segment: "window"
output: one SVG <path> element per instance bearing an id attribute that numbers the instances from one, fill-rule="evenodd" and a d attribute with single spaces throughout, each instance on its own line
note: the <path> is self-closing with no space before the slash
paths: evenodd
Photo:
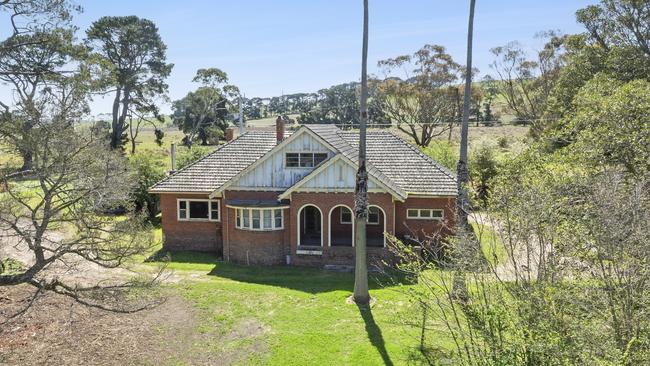
<path id="1" fill-rule="evenodd" d="M 346 207 L 340 207 L 340 223 L 343 224 L 351 224 L 352 222 L 352 214 L 351 210 Z"/>
<path id="2" fill-rule="evenodd" d="M 443 218 L 443 210 L 435 209 L 407 209 L 407 218 L 412 219 L 435 220 L 440 222 Z"/>
<path id="3" fill-rule="evenodd" d="M 218 200 L 194 199 L 178 199 L 178 220 L 187 221 L 220 221 L 220 208 Z"/>
<path id="4" fill-rule="evenodd" d="M 304 168 L 309 167 L 313 167 L 317 166 L 328 158 L 328 153 L 286 153 L 285 158 L 285 164 L 287 168 L 295 167 L 299 167 Z"/>
<path id="5" fill-rule="evenodd" d="M 283 230 L 283 209 L 272 209 L 274 208 L 264 209 L 252 208 L 250 209 L 236 208 L 236 226 L 238 229 L 259 231 Z"/>
<path id="6" fill-rule="evenodd" d="M 368 218 L 367 220 L 368 224 L 374 225 L 378 225 L 380 220 L 380 213 L 379 208 L 375 207 L 369 207 L 368 212 Z"/>

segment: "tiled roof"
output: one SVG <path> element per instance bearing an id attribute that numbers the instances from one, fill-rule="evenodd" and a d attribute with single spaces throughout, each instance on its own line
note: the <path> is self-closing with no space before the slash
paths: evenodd
<path id="1" fill-rule="evenodd" d="M 368 131 L 367 136 L 367 157 L 370 164 L 380 171 L 398 186 L 409 194 L 446 195 L 457 195 L 457 185 L 455 175 L 415 147 L 390 132 L 376 131 Z M 358 146 L 359 134 L 355 132 L 347 132 L 341 131 L 340 136 L 352 146 Z"/>
<path id="2" fill-rule="evenodd" d="M 455 176 L 422 152 L 416 147 L 389 132 L 375 131 L 367 131 L 368 172 L 384 184 L 400 194 L 453 195 L 457 193 Z M 150 191 L 155 193 L 180 192 L 210 193 L 221 187 L 232 178 L 276 146 L 275 131 L 251 131 L 220 147 L 208 155 L 153 186 Z M 318 135 L 344 156 L 356 164 L 358 157 L 358 132 L 342 131 L 333 125 L 305 125 L 306 128 Z"/>
<path id="3" fill-rule="evenodd" d="M 211 193 L 262 156 L 276 145 L 276 136 L 274 131 L 249 131 L 232 141 L 221 146 L 211 153 L 157 183 L 149 191 L 154 193 L 181 192 Z"/>

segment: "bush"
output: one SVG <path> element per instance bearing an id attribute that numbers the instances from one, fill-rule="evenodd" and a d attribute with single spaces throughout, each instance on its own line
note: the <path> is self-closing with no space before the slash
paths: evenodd
<path id="1" fill-rule="evenodd" d="M 176 160 L 177 165 L 174 169 L 178 170 L 182 169 L 189 165 L 208 154 L 211 149 L 204 147 L 194 146 L 193 148 L 186 149 L 184 153 L 180 154 Z"/>
<path id="2" fill-rule="evenodd" d="M 501 136 L 497 138 L 497 144 L 500 148 L 505 149 L 506 149 L 509 147 L 510 141 L 508 137 L 506 136 Z"/>
<path id="3" fill-rule="evenodd" d="M 458 161 L 459 157 L 458 147 L 448 142 L 444 141 L 432 141 L 429 146 L 422 149 L 424 153 L 451 171 L 456 171 Z"/>
<path id="4" fill-rule="evenodd" d="M 493 149 L 488 146 L 484 145 L 474 152 L 470 158 L 470 173 L 472 177 L 472 181 L 477 197 L 485 208 L 487 201 L 489 197 L 491 189 L 491 181 L 498 175 L 498 164 L 494 155 Z"/>
<path id="5" fill-rule="evenodd" d="M 164 164 L 155 158 L 150 154 L 142 153 L 138 153 L 131 156 L 129 162 L 130 166 L 137 178 L 137 184 L 133 193 L 133 197 L 136 210 L 147 210 L 148 217 L 153 218 L 158 214 L 159 199 L 158 195 L 148 193 L 149 188 L 165 176 Z"/>

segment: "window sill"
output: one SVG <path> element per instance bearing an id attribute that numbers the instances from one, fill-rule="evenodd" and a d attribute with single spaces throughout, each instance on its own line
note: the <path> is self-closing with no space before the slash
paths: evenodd
<path id="1" fill-rule="evenodd" d="M 297 255 L 322 255 L 322 249 L 315 250 L 307 249 L 297 249 L 296 252 Z"/>
<path id="2" fill-rule="evenodd" d="M 285 228 L 267 229 L 252 229 L 235 227 L 236 230 L 244 231 L 249 232 L 263 233 L 266 232 L 274 232 L 283 231 L 284 229 Z"/>
<path id="3" fill-rule="evenodd" d="M 205 222 L 216 223 L 221 221 L 219 220 L 201 219 L 179 219 L 176 221 L 183 222 Z"/>

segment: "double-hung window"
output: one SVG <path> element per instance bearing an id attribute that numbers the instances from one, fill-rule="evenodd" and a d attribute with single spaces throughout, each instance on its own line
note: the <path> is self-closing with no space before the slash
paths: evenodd
<path id="1" fill-rule="evenodd" d="M 283 209 L 277 208 L 235 208 L 236 214 L 236 228 L 244 230 L 262 231 L 283 230 Z"/>
<path id="2" fill-rule="evenodd" d="M 410 219 L 433 220 L 438 221 L 442 221 L 443 217 L 443 210 L 439 209 L 407 209 L 407 218 Z"/>
<path id="3" fill-rule="evenodd" d="M 177 203 L 178 221 L 220 221 L 220 209 L 218 200 L 198 199 L 178 199 Z"/>
<path id="4" fill-rule="evenodd" d="M 367 223 L 373 225 L 379 225 L 380 223 L 380 218 L 379 209 L 376 207 L 369 207 L 368 212 L 368 214 Z"/>
<path id="5" fill-rule="evenodd" d="M 318 166 L 321 163 L 327 159 L 328 155 L 327 153 L 286 153 L 285 158 L 285 166 L 288 168 L 306 168 Z"/>

